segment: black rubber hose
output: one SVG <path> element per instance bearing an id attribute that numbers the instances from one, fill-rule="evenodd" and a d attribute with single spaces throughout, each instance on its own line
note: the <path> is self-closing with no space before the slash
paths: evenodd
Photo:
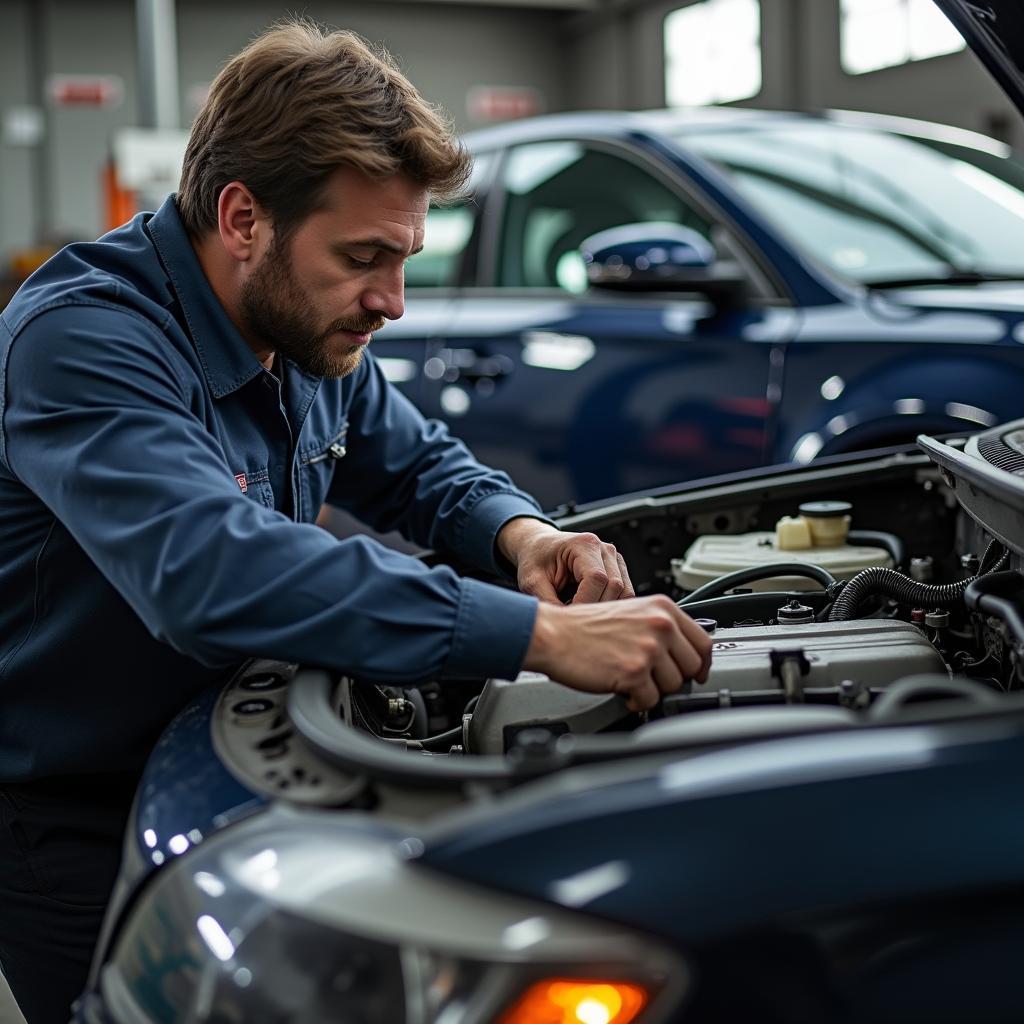
<path id="1" fill-rule="evenodd" d="M 955 699 L 968 700 L 982 706 L 1000 703 L 998 695 L 992 690 L 977 681 L 936 676 L 916 676 L 897 681 L 876 699 L 867 712 L 867 718 L 881 722 L 911 708 L 919 701 L 942 699 Z"/>
<path id="2" fill-rule="evenodd" d="M 676 603 L 681 609 L 695 602 L 718 596 L 729 590 L 754 581 L 789 576 L 797 576 L 812 579 L 826 589 L 837 584 L 835 578 L 822 567 L 808 563 L 786 563 L 780 562 L 741 569 L 715 579 L 698 588 Z"/>
<path id="3" fill-rule="evenodd" d="M 859 530 L 852 530 L 848 532 L 847 543 L 851 545 L 858 545 L 874 547 L 881 547 L 889 553 L 893 560 L 894 567 L 898 568 L 905 562 L 905 551 L 903 543 L 898 537 L 891 533 L 879 531 Z"/>
<path id="4" fill-rule="evenodd" d="M 687 614 L 694 618 L 701 617 L 715 619 L 719 626 L 727 627 L 744 620 L 765 620 L 775 617 L 778 609 L 795 598 L 817 610 L 825 611 L 825 615 L 832 602 L 826 591 L 811 590 L 807 591 L 755 591 L 747 593 L 725 595 L 684 605 Z"/>
<path id="5" fill-rule="evenodd" d="M 942 608 L 954 607 L 962 603 L 967 586 L 977 577 L 972 576 L 954 583 L 938 585 L 920 583 L 895 570 L 876 567 L 864 570 L 853 577 L 837 598 L 829 615 L 829 622 L 852 619 L 863 601 L 872 596 L 883 596 L 894 600 L 901 605 L 915 607 Z M 1008 557 L 1008 552 L 993 540 L 985 550 L 978 576 L 998 570 Z"/>
<path id="6" fill-rule="evenodd" d="M 463 732 L 462 724 L 441 733 L 419 739 L 405 741 L 407 748 L 415 750 L 443 750 L 461 741 Z"/>

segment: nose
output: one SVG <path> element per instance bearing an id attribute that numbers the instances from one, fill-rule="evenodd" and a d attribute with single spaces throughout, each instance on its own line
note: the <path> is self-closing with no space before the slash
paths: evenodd
<path id="1" fill-rule="evenodd" d="M 380 271 L 369 284 L 363 294 L 361 302 L 363 308 L 369 312 L 378 313 L 390 320 L 396 320 L 404 314 L 404 274 L 402 266 Z"/>

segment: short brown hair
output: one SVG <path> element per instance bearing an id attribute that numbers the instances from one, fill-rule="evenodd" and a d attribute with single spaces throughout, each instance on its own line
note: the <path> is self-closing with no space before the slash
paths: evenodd
<path id="1" fill-rule="evenodd" d="M 450 122 L 438 109 L 424 100 L 386 52 L 374 49 L 351 31 L 327 32 L 306 19 L 281 23 L 262 34 L 228 62 L 213 82 L 206 101 L 195 122 L 185 154 L 177 201 L 182 220 L 193 238 L 217 227 L 219 193 L 231 180 L 243 181 L 273 218 L 275 231 L 284 236 L 317 207 L 325 180 L 341 166 L 353 167 L 374 178 L 403 172 L 441 201 L 455 197 L 469 176 L 470 157 L 456 139 Z"/>

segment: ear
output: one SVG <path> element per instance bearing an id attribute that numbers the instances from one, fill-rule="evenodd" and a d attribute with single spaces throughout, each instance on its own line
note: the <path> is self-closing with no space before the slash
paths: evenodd
<path id="1" fill-rule="evenodd" d="M 233 181 L 222 189 L 218 199 L 218 231 L 225 250 L 232 258 L 241 262 L 248 261 L 260 253 L 270 239 L 270 221 L 253 194 L 243 182 Z"/>

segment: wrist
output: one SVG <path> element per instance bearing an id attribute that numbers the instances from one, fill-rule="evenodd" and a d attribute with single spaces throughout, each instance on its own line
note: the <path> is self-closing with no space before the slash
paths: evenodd
<path id="1" fill-rule="evenodd" d="M 530 641 L 523 663 L 523 668 L 530 671 L 537 671 L 550 674 L 551 654 L 557 647 L 559 631 L 558 626 L 559 616 L 564 616 L 565 609 L 559 606 L 539 602 L 537 609 Z"/>
<path id="2" fill-rule="evenodd" d="M 523 546 L 536 536 L 544 533 L 559 532 L 557 528 L 542 520 L 527 516 L 518 516 L 505 523 L 498 532 L 495 541 L 498 553 L 514 566 L 518 566 L 519 554 Z"/>

